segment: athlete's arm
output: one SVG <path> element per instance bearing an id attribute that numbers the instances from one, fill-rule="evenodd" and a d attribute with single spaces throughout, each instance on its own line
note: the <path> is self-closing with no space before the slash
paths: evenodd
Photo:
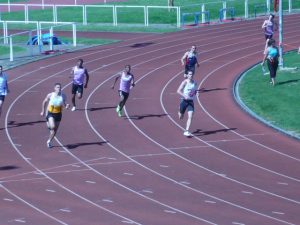
<path id="1" fill-rule="evenodd" d="M 84 88 L 87 88 L 89 80 L 89 75 L 87 69 L 85 69 L 86 82 L 85 83 Z"/>
<path id="2" fill-rule="evenodd" d="M 135 85 L 135 80 L 134 75 L 130 74 L 132 75 L 132 82 L 131 86 L 134 87 Z"/>
<path id="3" fill-rule="evenodd" d="M 9 92 L 9 90 L 7 78 L 5 82 L 6 82 L 6 90 L 8 94 Z"/>
<path id="4" fill-rule="evenodd" d="M 181 59 L 182 66 L 183 65 L 185 65 L 185 60 L 188 54 L 188 52 L 186 52 Z"/>
<path id="5" fill-rule="evenodd" d="M 121 76 L 121 74 L 118 74 L 115 79 L 113 85 L 112 84 L 111 88 L 114 89 L 114 87 L 117 81 Z"/>
<path id="6" fill-rule="evenodd" d="M 186 98 L 183 92 L 183 90 L 186 84 L 186 80 L 184 80 L 180 85 L 178 89 L 177 88 L 177 93 L 183 97 Z"/>
<path id="7" fill-rule="evenodd" d="M 69 104 L 67 102 L 66 104 L 67 98 L 67 97 L 64 93 L 63 96 L 63 103 L 65 108 L 68 109 L 69 108 Z"/>
<path id="8" fill-rule="evenodd" d="M 73 66 L 70 72 L 69 78 L 73 78 L 74 74 L 74 68 Z"/>
<path id="9" fill-rule="evenodd" d="M 50 95 L 49 93 L 43 101 L 42 104 L 42 110 L 40 114 L 42 116 L 44 116 L 45 112 L 46 105 L 49 101 L 52 93 L 50 93 Z"/>

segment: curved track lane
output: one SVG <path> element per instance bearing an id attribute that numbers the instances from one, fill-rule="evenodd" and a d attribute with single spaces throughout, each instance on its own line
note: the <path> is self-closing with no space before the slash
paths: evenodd
<path id="1" fill-rule="evenodd" d="M 12 94 L 6 100 L 0 128 L 1 152 L 0 188 L 1 222 L 9 224 L 119 224 L 153 224 L 157 225 L 208 224 L 297 224 L 300 220 L 299 211 L 300 207 L 299 142 L 269 128 L 251 118 L 238 107 L 232 97 L 232 84 L 237 75 L 262 59 L 263 39 L 260 28 L 261 21 L 254 20 L 188 30 L 173 34 L 155 35 L 142 35 L 125 40 L 121 43 L 66 54 L 22 66 L 9 71 Z M 48 133 L 42 118 L 38 116 L 44 94 L 51 92 L 52 84 L 58 81 L 63 83 L 66 94 L 70 92 L 69 72 L 78 57 L 82 57 L 91 75 L 91 81 L 76 112 L 66 111 L 53 149 L 49 151 L 45 144 Z M 192 44 L 196 44 L 200 52 L 200 65 L 195 76 L 201 90 L 192 127 L 194 137 L 189 139 L 182 136 L 184 123 L 177 118 L 179 99 L 176 90 L 182 79 L 182 68 L 178 60 Z M 131 64 L 137 83 L 127 103 L 124 117 L 118 118 L 115 112 L 115 106 L 118 99 L 116 92 L 110 89 L 114 77 L 126 64 Z M 285 39 L 289 46 L 299 46 L 300 15 L 286 16 Z"/>

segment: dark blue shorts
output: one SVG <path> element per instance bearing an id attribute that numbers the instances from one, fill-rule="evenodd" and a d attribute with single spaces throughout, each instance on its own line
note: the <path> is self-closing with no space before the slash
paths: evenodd
<path id="1" fill-rule="evenodd" d="M 119 90 L 119 95 L 121 98 L 122 96 L 125 102 L 128 98 L 129 96 L 129 93 Z"/>
<path id="2" fill-rule="evenodd" d="M 72 93 L 73 95 L 77 93 L 81 93 L 82 95 L 83 91 L 83 84 L 80 85 L 76 84 L 73 83 L 72 88 Z"/>
<path id="3" fill-rule="evenodd" d="M 54 113 L 48 112 L 46 118 L 47 122 L 49 118 L 52 117 L 53 118 L 55 122 L 60 122 L 62 118 L 62 113 Z"/>
<path id="4" fill-rule="evenodd" d="M 194 76 L 195 70 L 195 65 L 193 66 L 189 65 L 185 65 L 185 70 L 184 74 L 188 74 L 188 71 L 191 71 L 193 74 Z"/>
<path id="5" fill-rule="evenodd" d="M 4 102 L 5 98 L 5 95 L 0 95 L 0 101 Z"/>
<path id="6" fill-rule="evenodd" d="M 180 109 L 179 110 L 181 114 L 184 114 L 186 110 L 189 111 L 195 112 L 194 111 L 194 102 L 193 100 L 189 100 L 181 99 L 180 105 Z"/>

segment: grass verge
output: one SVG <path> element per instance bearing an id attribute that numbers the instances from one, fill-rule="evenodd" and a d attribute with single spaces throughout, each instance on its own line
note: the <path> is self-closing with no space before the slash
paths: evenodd
<path id="1" fill-rule="evenodd" d="M 298 70 L 279 70 L 276 79 L 276 85 L 273 87 L 269 82 L 269 75 L 263 76 L 261 65 L 257 65 L 245 74 L 239 85 L 239 94 L 242 101 L 245 105 L 259 116 L 270 122 L 270 124 L 278 127 L 300 138 L 300 122 L 299 118 L 300 112 L 299 96 L 300 82 L 300 55 L 293 51 L 284 55 L 284 67 L 298 67 Z"/>

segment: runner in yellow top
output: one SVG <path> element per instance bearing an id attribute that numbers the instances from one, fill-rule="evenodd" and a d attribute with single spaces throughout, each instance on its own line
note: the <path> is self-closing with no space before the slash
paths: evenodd
<path id="1" fill-rule="evenodd" d="M 41 116 L 45 115 L 46 104 L 47 106 L 47 112 L 46 117 L 47 125 L 50 131 L 49 139 L 47 141 L 47 147 L 51 149 L 52 145 L 51 142 L 55 136 L 59 126 L 62 116 L 62 111 L 63 107 L 69 108 L 69 104 L 66 104 L 66 98 L 65 94 L 61 92 L 61 85 L 60 83 L 56 83 L 54 87 L 54 92 L 48 94 L 44 100 L 42 104 L 42 109 Z"/>

